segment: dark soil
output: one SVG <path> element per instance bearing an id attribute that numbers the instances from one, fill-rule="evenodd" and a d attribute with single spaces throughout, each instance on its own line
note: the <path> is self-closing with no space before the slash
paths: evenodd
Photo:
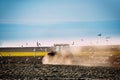
<path id="1" fill-rule="evenodd" d="M 89 67 L 79 66 L 63 65 L 51 65 L 35 64 L 0 64 L 0 80 L 12 80 L 16 79 L 17 80 L 42 80 L 40 79 L 45 80 L 64 80 L 65 79 L 69 80 L 73 79 L 73 80 L 77 79 L 82 80 L 120 80 L 120 68 L 118 67 Z"/>

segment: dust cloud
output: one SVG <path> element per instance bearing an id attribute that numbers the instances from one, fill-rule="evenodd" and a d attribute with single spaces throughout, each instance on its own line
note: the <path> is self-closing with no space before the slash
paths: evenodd
<path id="1" fill-rule="evenodd" d="M 114 46 L 110 47 L 112 46 L 86 46 L 84 47 L 72 47 L 68 50 L 63 49 L 63 50 L 57 52 L 55 51 L 50 52 L 45 56 L 44 57 L 42 60 L 42 63 L 45 64 L 61 65 L 74 65 L 89 66 L 111 66 L 115 65 L 113 64 L 114 60 L 113 58 L 114 54 L 113 54 L 115 49 L 115 51 L 118 50 L 119 53 L 120 51 L 120 50 L 117 49 L 116 50 L 116 46 L 114 49 Z"/>

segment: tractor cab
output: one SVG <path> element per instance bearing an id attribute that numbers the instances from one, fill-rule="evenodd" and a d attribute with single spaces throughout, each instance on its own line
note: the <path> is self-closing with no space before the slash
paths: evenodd
<path id="1" fill-rule="evenodd" d="M 69 44 L 54 44 L 54 50 L 58 52 L 61 52 L 61 50 L 66 50 L 66 52 L 69 48 Z"/>

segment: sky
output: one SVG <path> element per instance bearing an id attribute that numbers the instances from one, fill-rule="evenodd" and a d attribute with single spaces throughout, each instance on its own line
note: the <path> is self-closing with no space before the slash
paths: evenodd
<path id="1" fill-rule="evenodd" d="M 111 37 L 113 39 L 117 39 L 119 45 L 120 35 L 120 0 L 0 0 L 0 45 L 5 45 L 1 43 L 8 43 L 16 41 L 24 41 L 31 40 L 29 41 L 51 40 L 55 40 L 55 39 L 64 41 L 68 39 L 69 40 L 87 38 L 85 39 L 94 38 L 92 39 L 98 38 L 98 34 L 102 34 L 103 38 L 107 37 Z"/>

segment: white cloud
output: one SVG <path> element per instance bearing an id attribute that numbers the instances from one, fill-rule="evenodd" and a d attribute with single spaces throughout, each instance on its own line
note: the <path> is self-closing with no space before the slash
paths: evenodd
<path id="1" fill-rule="evenodd" d="M 119 43 L 120 39 L 120 38 L 113 38 L 108 41 L 104 40 L 106 39 L 100 38 L 86 38 L 88 39 L 84 38 L 83 37 L 84 41 L 81 41 L 81 39 L 51 39 L 47 40 L 49 39 L 45 40 L 31 40 L 17 41 L 6 41 L 2 42 L 2 46 L 1 44 L 0 47 L 21 47 L 22 44 L 24 47 L 35 47 L 38 45 L 36 44 L 37 42 L 41 43 L 41 46 L 53 46 L 55 44 L 70 44 L 71 45 L 74 41 L 74 46 L 79 46 L 94 45 L 120 45 L 120 41 Z M 28 43 L 28 45 L 25 44 Z"/>

